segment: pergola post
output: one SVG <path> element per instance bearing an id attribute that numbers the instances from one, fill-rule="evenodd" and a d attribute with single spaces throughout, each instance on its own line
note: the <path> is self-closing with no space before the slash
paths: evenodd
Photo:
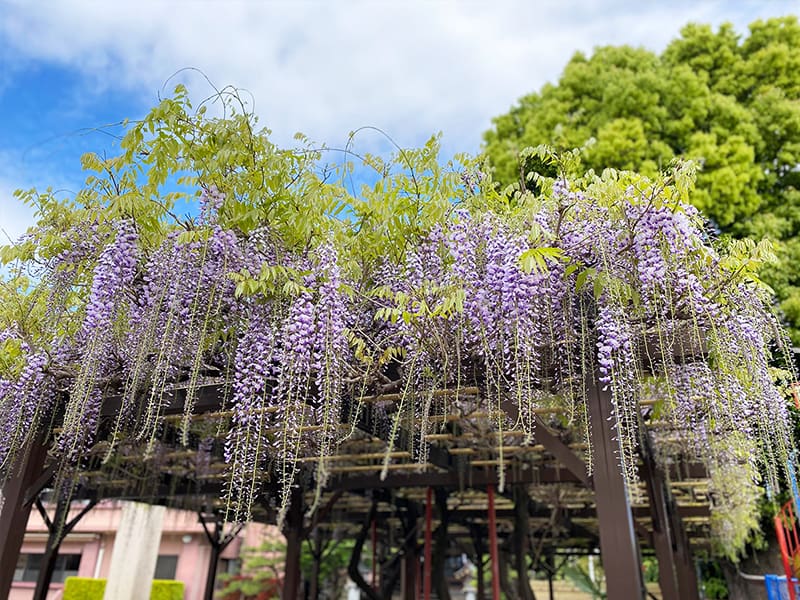
<path id="1" fill-rule="evenodd" d="M 675 561 L 679 595 L 681 600 L 685 599 L 694 600 L 700 598 L 700 591 L 697 571 L 692 556 L 688 538 L 674 500 L 670 495 L 667 500 L 667 515 L 672 525 L 671 530 L 673 534 L 672 542 L 675 554 Z"/>
<path id="2" fill-rule="evenodd" d="M 300 562 L 303 532 L 303 503 L 302 494 L 296 486 L 291 492 L 290 505 L 287 512 L 285 524 L 286 550 L 284 569 L 283 600 L 297 600 L 299 596 L 301 580 L 301 566 Z"/>
<path id="3" fill-rule="evenodd" d="M 642 437 L 643 473 L 649 497 L 653 529 L 653 541 L 659 568 L 659 584 L 664 600 L 699 600 L 699 591 L 696 572 L 692 565 L 691 554 L 682 520 L 674 511 L 674 502 L 663 473 L 653 457 L 652 443 L 646 432 Z"/>
<path id="4" fill-rule="evenodd" d="M 634 532 L 634 524 L 619 459 L 619 443 L 615 428 L 616 418 L 613 410 L 611 393 L 598 387 L 596 383 L 590 382 L 587 387 L 587 402 L 591 428 L 591 437 L 594 459 L 594 473 L 593 477 L 602 559 L 606 576 L 608 600 L 643 600 L 645 593 L 638 546 Z"/>
<path id="5" fill-rule="evenodd" d="M 32 497 L 26 502 L 27 493 L 42 473 L 48 449 L 42 441 L 37 439 L 31 445 L 19 458 L 16 464 L 12 466 L 9 477 L 0 491 L 0 598 L 7 598 L 9 595 L 31 508 Z"/>

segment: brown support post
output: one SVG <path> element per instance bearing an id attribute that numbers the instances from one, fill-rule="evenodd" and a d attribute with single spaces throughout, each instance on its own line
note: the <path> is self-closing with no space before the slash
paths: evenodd
<path id="1" fill-rule="evenodd" d="M 286 553 L 284 569 L 284 579 L 282 600 L 298 600 L 301 585 L 301 567 L 300 563 L 303 529 L 303 517 L 302 494 L 296 487 L 291 493 L 290 505 L 287 513 L 285 526 L 286 548 Z"/>
<path id="2" fill-rule="evenodd" d="M 654 538 L 654 544 L 659 566 L 659 584 L 664 600 L 699 600 L 699 587 L 683 522 L 675 510 L 675 503 L 662 470 L 655 462 L 650 438 L 646 433 L 642 438 L 643 473 L 650 501 Z"/>
<path id="3" fill-rule="evenodd" d="M 645 433 L 642 437 L 642 446 L 641 451 L 643 462 L 641 473 L 645 482 L 649 499 L 653 532 L 653 543 L 658 563 L 658 576 L 661 593 L 664 600 L 682 600 L 678 590 L 677 573 L 673 551 L 671 526 L 667 512 L 666 490 L 651 451 L 648 435 Z"/>
<path id="4" fill-rule="evenodd" d="M 683 526 L 683 522 L 677 510 L 677 506 L 670 494 L 667 504 L 667 514 L 672 525 L 671 530 L 673 534 L 673 543 L 676 556 L 675 564 L 680 600 L 686 599 L 693 600 L 701 598 L 697 571 L 692 556 L 687 534 Z"/>
<path id="5" fill-rule="evenodd" d="M 619 461 L 619 444 L 615 430 L 616 421 L 610 392 L 602 390 L 591 380 L 587 385 L 587 406 L 590 418 L 594 466 L 593 478 L 603 567 L 606 575 L 608 600 L 643 600 L 645 592 L 638 547 L 634 531 L 633 519 L 628 500 L 625 482 Z"/>
<path id="6" fill-rule="evenodd" d="M 21 455 L 17 463 L 12 467 L 8 478 L 0 491 L 0 598 L 8 598 L 32 504 L 24 502 L 28 490 L 42 473 L 47 452 L 47 448 L 41 440 L 35 440 L 29 450 Z"/>

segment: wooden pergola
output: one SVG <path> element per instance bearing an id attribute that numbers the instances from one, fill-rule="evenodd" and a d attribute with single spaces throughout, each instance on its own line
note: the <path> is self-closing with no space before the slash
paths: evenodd
<path id="1" fill-rule="evenodd" d="M 323 458 L 309 455 L 301 459 L 298 477 L 284 525 L 287 544 L 283 598 L 297 598 L 300 586 L 300 545 L 314 527 L 336 527 L 352 536 L 357 546 L 349 573 L 370 598 L 382 598 L 399 578 L 403 598 L 430 597 L 432 567 L 451 543 L 466 551 L 478 569 L 479 598 L 499 598 L 502 553 L 517 571 L 527 572 L 531 566 L 552 567 L 556 553 L 592 553 L 599 546 L 610 600 L 627 600 L 646 597 L 641 566 L 641 551 L 653 551 L 659 563 L 659 583 L 664 600 L 689 600 L 700 597 L 692 550 L 708 545 L 710 505 L 705 467 L 676 456 L 663 470 L 652 454 L 658 423 L 650 423 L 650 402 L 641 403 L 640 490 L 628 490 L 619 467 L 609 393 L 590 383 L 587 398 L 594 471 L 588 475 L 586 446 L 575 432 L 561 424 L 558 407 L 537 409 L 534 439 L 513 425 L 519 417 L 508 403 L 487 412 L 479 387 L 437 391 L 429 422 L 440 425 L 422 439 L 411 434 L 415 429 L 413 410 L 402 421 L 393 443 L 389 443 L 390 422 L 401 396 L 389 393 L 346 403 L 342 410 L 343 433 L 349 433 L 334 456 L 324 458 L 329 475 L 320 497 L 315 499 L 314 465 Z M 102 435 L 83 466 L 82 485 L 75 498 L 122 498 L 191 509 L 205 516 L 224 509 L 220 496 L 227 477 L 217 438 L 216 451 L 202 471 L 196 468 L 197 444 L 182 447 L 177 429 L 184 411 L 185 389 L 176 386 L 170 393 L 162 436 L 165 449 L 147 476 L 148 462 L 138 459 L 146 481 L 133 488 L 119 465 L 101 465 L 109 443 Z M 0 512 L 0 598 L 8 595 L 29 512 L 41 493 L 50 484 L 56 468 L 48 459 L 49 440 L 44 439 L 29 448 L 2 490 L 4 499 Z M 377 534 L 397 548 L 392 571 L 367 582 L 358 573 L 358 558 L 368 536 Z M 231 417 L 224 381 L 202 386 L 193 411 L 193 422 L 212 424 Z M 278 489 L 267 467 L 254 519 L 274 523 Z M 231 538 L 216 519 L 208 518 L 208 538 L 216 557 Z M 44 598 L 49 584 L 48 561 L 54 561 L 57 552 L 47 551 L 36 598 Z M 74 523 L 52 527 L 48 548 L 55 548 Z M 111 421 L 119 408 L 119 399 L 111 397 L 103 405 L 102 418 Z M 212 598 L 216 563 L 211 561 L 205 598 Z M 52 523 L 62 520 L 69 503 L 58 503 Z M 510 427 L 496 430 L 498 410 Z M 491 567 L 492 591 L 485 589 Z M 381 588 L 371 587 L 379 577 Z M 522 598 L 526 586 L 519 583 Z"/>

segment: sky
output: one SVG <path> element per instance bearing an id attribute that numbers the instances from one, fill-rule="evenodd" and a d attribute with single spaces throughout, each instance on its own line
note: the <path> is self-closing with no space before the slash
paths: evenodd
<path id="1" fill-rule="evenodd" d="M 482 133 L 491 126 L 491 118 L 507 111 L 518 98 L 556 80 L 575 51 L 590 53 L 595 46 L 626 44 L 661 51 L 689 21 L 718 25 L 729 20 L 743 36 L 754 19 L 800 13 L 800 2 L 779 0 L 739 1 L 559 0 L 459 0 L 291 0 L 114 0 L 0 0 L 0 231 L 0 245 L 22 233 L 34 217 L 11 196 L 14 189 L 53 188 L 61 194 L 74 195 L 83 182 L 79 156 L 88 151 L 114 155 L 121 120 L 139 118 L 179 83 L 188 85 L 191 97 L 198 102 L 228 84 L 240 88 L 277 144 L 292 145 L 294 132 L 303 132 L 316 143 L 343 147 L 350 132 L 366 125 L 382 129 L 403 147 L 420 145 L 434 133 L 442 133 L 444 154 L 480 151 Z M 357 151 L 383 151 L 388 144 L 378 133 L 366 131 L 356 139 Z"/>

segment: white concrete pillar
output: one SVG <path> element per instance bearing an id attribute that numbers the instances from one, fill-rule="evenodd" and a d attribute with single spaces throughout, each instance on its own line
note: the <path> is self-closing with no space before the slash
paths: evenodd
<path id="1" fill-rule="evenodd" d="M 149 600 L 152 586 L 152 581 L 159 550 L 165 507 L 131 502 L 126 502 L 123 507 L 120 521 L 114 543 L 109 574 L 103 600 Z"/>
<path id="2" fill-rule="evenodd" d="M 349 579 L 348 580 L 346 586 L 347 600 L 360 600 L 361 596 L 361 592 L 356 583 Z"/>

